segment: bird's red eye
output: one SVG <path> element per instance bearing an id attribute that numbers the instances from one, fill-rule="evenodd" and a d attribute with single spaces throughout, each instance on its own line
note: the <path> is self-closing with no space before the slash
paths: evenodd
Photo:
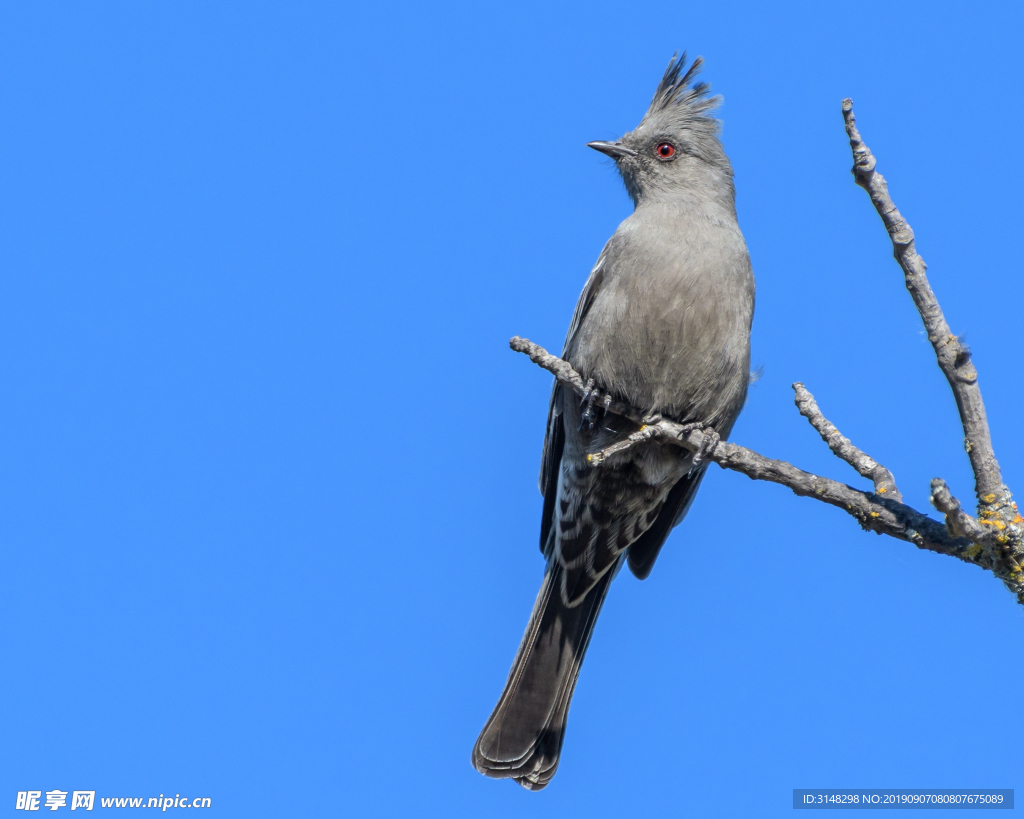
<path id="1" fill-rule="evenodd" d="M 660 143 L 656 150 L 659 157 L 663 159 L 671 158 L 675 154 L 675 149 L 673 145 L 669 143 Z"/>

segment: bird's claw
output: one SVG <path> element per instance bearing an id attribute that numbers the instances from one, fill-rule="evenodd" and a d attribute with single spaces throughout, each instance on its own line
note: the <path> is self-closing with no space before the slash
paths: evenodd
<path id="1" fill-rule="evenodd" d="M 716 430 L 709 425 L 702 422 L 694 422 L 683 425 L 680 436 L 688 435 L 691 431 L 699 431 L 703 433 L 703 438 L 698 450 L 693 457 L 691 472 L 701 466 L 703 462 L 713 454 L 721 439 Z"/>
<path id="2" fill-rule="evenodd" d="M 586 426 L 590 432 L 593 430 L 596 419 L 596 414 L 593 408 L 594 403 L 600 392 L 594 388 L 595 382 L 593 378 L 589 378 L 587 382 L 584 394 L 581 400 L 584 408 L 581 417 L 580 432 Z M 605 400 L 610 400 L 607 395 Z"/>

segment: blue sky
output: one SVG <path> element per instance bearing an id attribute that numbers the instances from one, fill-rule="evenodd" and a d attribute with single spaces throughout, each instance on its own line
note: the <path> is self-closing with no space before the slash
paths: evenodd
<path id="1" fill-rule="evenodd" d="M 852 178 L 839 101 L 851 95 L 863 134 L 911 225 L 952 328 L 972 345 L 1006 481 L 1024 494 L 1019 258 L 1022 11 L 997 3 L 626 5 L 598 0 L 585 4 L 427 4 L 35 3 L 0 8 L 0 254 L 0 464 L 4 714 L 0 800 L 26 789 L 95 789 L 100 796 L 209 795 L 217 816 L 788 816 L 793 787 L 1024 787 L 1019 725 L 1024 613 L 990 574 L 862 531 L 839 511 L 715 467 L 647 582 L 622 573 L 611 591 L 579 681 L 558 777 L 539 795 L 481 777 L 469 766 L 470 749 L 502 686 L 544 569 L 535 541 L 541 506 L 536 480 L 550 378 L 506 347 L 516 333 L 558 350 L 580 289 L 603 243 L 631 208 L 612 165 L 583 143 L 617 136 L 636 125 L 670 56 L 682 47 L 707 59 L 704 76 L 723 97 L 724 143 L 735 167 L 739 214 L 758 281 L 753 360 L 763 367 L 732 440 L 861 487 L 867 484 L 834 458 L 792 406 L 791 382 L 803 380 L 838 428 L 893 470 L 909 503 L 926 510 L 929 479 L 942 475 L 964 501 L 973 493 L 954 405 L 914 312 L 879 219 Z"/>

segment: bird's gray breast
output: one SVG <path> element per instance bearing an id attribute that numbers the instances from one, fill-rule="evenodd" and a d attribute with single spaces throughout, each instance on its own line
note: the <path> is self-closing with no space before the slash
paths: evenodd
<path id="1" fill-rule="evenodd" d="M 567 345 L 566 356 L 577 370 L 640 409 L 657 411 L 677 419 L 715 424 L 726 435 L 745 399 L 749 368 L 749 336 L 755 294 L 747 249 L 733 215 L 725 213 L 660 208 L 638 211 L 623 223 L 610 242 L 591 281 L 596 285 L 586 312 Z"/>

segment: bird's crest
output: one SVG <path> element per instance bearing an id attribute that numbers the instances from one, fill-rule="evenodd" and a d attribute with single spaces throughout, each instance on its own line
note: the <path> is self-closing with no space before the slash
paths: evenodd
<path id="1" fill-rule="evenodd" d="M 641 124 L 650 120 L 660 119 L 685 120 L 693 126 L 704 126 L 709 134 L 717 133 L 719 126 L 718 120 L 709 113 L 721 103 L 721 96 L 710 96 L 710 85 L 705 82 L 693 82 L 702 67 L 703 59 L 698 56 L 684 72 L 687 56 L 685 51 L 681 54 L 675 54 L 669 64 Z"/>

